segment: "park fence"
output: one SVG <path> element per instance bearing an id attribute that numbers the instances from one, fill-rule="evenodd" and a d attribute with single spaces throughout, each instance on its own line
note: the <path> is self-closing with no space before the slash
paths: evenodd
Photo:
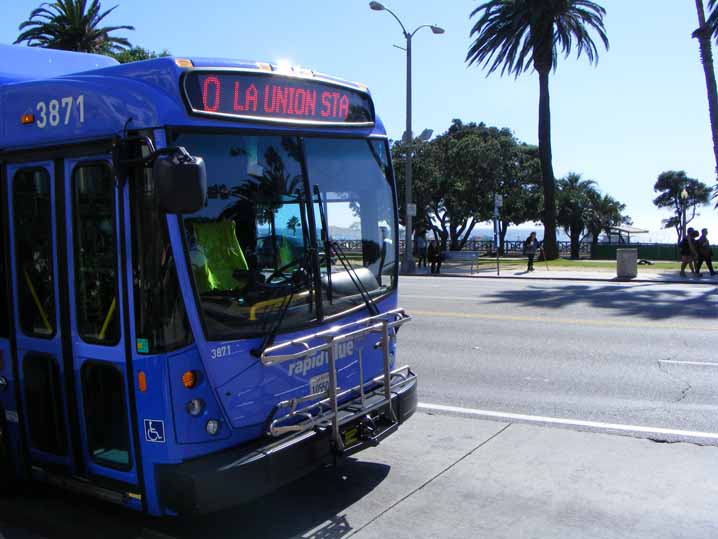
<path id="1" fill-rule="evenodd" d="M 471 251 L 479 253 L 479 256 L 495 256 L 496 250 L 496 246 L 494 240 L 468 240 L 461 251 Z M 525 256 L 523 250 L 524 240 L 512 241 L 504 241 L 504 249 L 503 256 L 516 257 Z M 570 256 L 570 242 L 566 241 L 558 241 L 559 256 Z M 580 256 L 587 258 L 591 256 L 590 248 L 590 244 L 582 243 L 579 250 Z M 405 244 L 404 240 L 400 240 L 400 252 L 403 253 Z M 357 242 L 359 247 L 361 242 Z"/>
<path id="2" fill-rule="evenodd" d="M 579 247 L 579 258 L 590 258 L 596 260 L 616 260 L 616 253 L 617 249 L 631 248 L 638 249 L 638 258 L 650 260 L 676 260 L 680 259 L 678 244 L 660 243 L 633 243 L 627 244 L 611 243 L 599 243 L 592 247 L 591 243 L 582 242 Z M 495 243 L 491 240 L 469 240 L 461 251 L 472 251 L 478 253 L 479 257 L 495 256 L 496 250 Z M 524 241 L 504 241 L 504 256 L 513 257 L 524 257 L 523 248 Z M 337 240 L 343 250 L 349 253 L 362 253 L 362 240 Z M 570 256 L 570 241 L 558 241 L 559 256 Z M 713 259 L 718 259 L 718 246 L 712 246 Z M 404 240 L 400 240 L 400 253 L 403 254 L 405 245 Z"/>

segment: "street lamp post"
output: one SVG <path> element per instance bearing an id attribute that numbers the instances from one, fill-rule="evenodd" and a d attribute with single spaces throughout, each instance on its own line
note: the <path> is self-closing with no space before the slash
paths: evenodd
<path id="1" fill-rule="evenodd" d="M 682 216 L 682 220 L 681 224 L 682 234 L 681 239 L 685 239 L 686 235 L 686 211 L 688 196 L 689 196 L 687 191 L 684 187 L 680 195 L 681 199 Z"/>
<path id="2" fill-rule="evenodd" d="M 379 2 L 372 1 L 368 4 L 373 11 L 386 11 L 391 14 L 400 25 L 406 41 L 406 127 L 404 135 L 407 145 L 407 150 L 405 180 L 405 247 L 404 258 L 402 262 L 402 273 L 414 273 L 415 267 L 412 252 L 413 243 L 412 234 L 413 228 L 412 223 L 415 211 L 415 207 L 412 202 L 412 156 L 413 146 L 412 123 L 412 96 L 411 73 L 411 46 L 413 37 L 421 28 L 430 28 L 434 34 L 444 34 L 444 29 L 435 25 L 421 25 L 409 33 L 396 14 Z"/>

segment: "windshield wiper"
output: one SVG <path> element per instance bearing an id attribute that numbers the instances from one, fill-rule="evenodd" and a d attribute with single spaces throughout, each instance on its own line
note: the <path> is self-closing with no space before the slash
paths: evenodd
<path id="1" fill-rule="evenodd" d="M 369 311 L 373 315 L 379 315 L 379 309 L 364 284 L 360 277 L 339 244 L 331 239 L 329 235 L 329 230 L 323 204 L 321 193 L 318 186 L 314 184 L 314 192 L 318 199 L 320 215 L 322 226 L 322 238 L 325 245 L 325 255 L 327 259 L 327 289 L 328 298 L 331 303 L 332 295 L 331 266 L 330 260 L 332 252 L 336 255 L 350 279 L 361 296 Z"/>
<path id="2" fill-rule="evenodd" d="M 270 331 L 266 333 L 260 345 L 249 352 L 257 358 L 261 357 L 262 353 L 272 344 L 276 335 L 279 330 L 291 303 L 296 293 L 302 285 L 306 285 L 310 280 L 305 268 L 310 256 L 308 251 L 300 266 L 292 274 L 290 291 L 288 295 L 284 297 L 279 307 L 279 312 L 275 321 Z M 269 310 L 264 313 L 263 320 L 266 320 L 269 315 L 274 310 Z M 263 323 L 262 330 L 266 324 Z"/>
<path id="3" fill-rule="evenodd" d="M 327 219 L 322 199 L 321 192 L 318 185 L 313 186 L 314 193 L 318 200 L 318 205 L 322 230 L 321 234 L 324 247 L 324 253 L 326 261 L 326 272 L 328 284 L 327 289 L 327 297 L 330 303 L 332 303 L 333 297 L 331 274 L 331 247 L 329 235 L 329 231 Z"/>

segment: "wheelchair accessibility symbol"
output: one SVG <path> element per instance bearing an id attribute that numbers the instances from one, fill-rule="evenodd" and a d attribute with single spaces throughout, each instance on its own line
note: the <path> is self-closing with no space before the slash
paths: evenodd
<path id="1" fill-rule="evenodd" d="M 164 421 L 158 420 L 144 419 L 144 426 L 145 438 L 147 442 L 156 443 L 165 443 L 165 438 Z"/>

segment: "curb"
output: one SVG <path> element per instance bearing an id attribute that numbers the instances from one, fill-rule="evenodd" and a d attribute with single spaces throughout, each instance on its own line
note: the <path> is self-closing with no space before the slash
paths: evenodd
<path id="1" fill-rule="evenodd" d="M 669 284 L 715 285 L 718 285 L 718 281 L 703 281 L 691 279 L 679 280 L 675 279 L 665 280 L 661 280 L 634 278 L 620 279 L 616 277 L 610 278 L 601 278 L 566 276 L 552 276 L 548 277 L 540 276 L 519 276 L 483 275 L 473 274 L 473 275 L 449 273 L 437 274 L 425 274 L 400 274 L 400 276 L 425 277 L 448 277 L 474 279 L 478 278 L 483 279 L 533 280 L 556 280 L 586 282 L 634 283 Z"/>

